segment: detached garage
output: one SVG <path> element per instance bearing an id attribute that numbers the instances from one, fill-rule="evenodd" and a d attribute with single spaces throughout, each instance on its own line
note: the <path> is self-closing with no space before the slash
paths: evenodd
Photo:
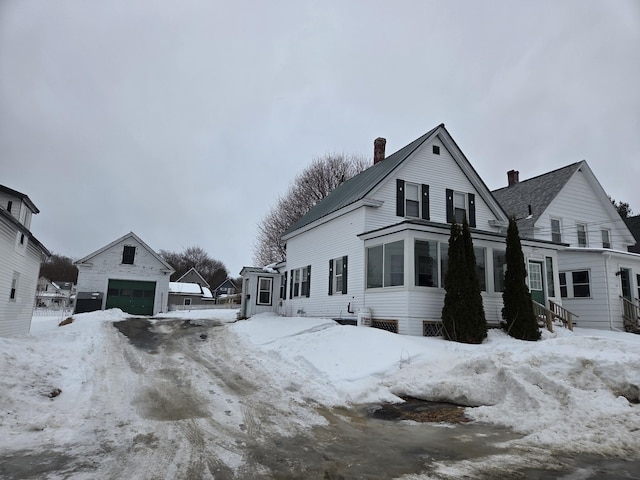
<path id="1" fill-rule="evenodd" d="M 175 270 L 167 263 L 134 233 L 130 233 L 112 242 L 75 263 L 79 270 L 77 288 L 78 294 L 75 314 L 102 309 L 118 308 L 128 313 L 136 315 L 152 315 L 167 311 L 167 305 L 170 276 Z"/>

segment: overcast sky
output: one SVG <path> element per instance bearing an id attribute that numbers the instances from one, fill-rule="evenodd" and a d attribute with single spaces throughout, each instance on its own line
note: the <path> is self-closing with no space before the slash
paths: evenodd
<path id="1" fill-rule="evenodd" d="M 180 252 L 190 246 L 200 246 L 237 276 L 242 266 L 251 265 L 258 223 L 299 172 L 318 156 L 334 152 L 372 156 L 375 137 L 386 137 L 389 155 L 442 122 L 490 189 L 506 186 L 508 169 L 519 170 L 521 180 L 585 159 L 607 192 L 616 199 L 627 201 L 636 215 L 640 212 L 640 2 L 635 0 L 519 1 L 262 1 L 148 0 L 70 1 L 0 0 L 0 183 L 28 195 L 42 212 L 33 218 L 31 231 L 51 252 L 79 259 L 132 230 L 154 249 Z"/>

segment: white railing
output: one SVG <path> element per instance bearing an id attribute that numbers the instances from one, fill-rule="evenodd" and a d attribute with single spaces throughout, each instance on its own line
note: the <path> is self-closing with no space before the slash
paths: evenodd
<path id="1" fill-rule="evenodd" d="M 53 317 L 57 316 L 61 317 L 65 316 L 69 316 L 73 314 L 74 307 L 38 307 L 33 309 L 33 316 L 49 316 Z"/>

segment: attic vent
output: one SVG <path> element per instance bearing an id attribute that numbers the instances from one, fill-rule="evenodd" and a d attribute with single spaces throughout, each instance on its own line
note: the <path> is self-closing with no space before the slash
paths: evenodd
<path id="1" fill-rule="evenodd" d="M 433 154 L 439 155 L 440 153 L 440 147 L 436 145 L 434 145 L 433 144 L 432 149 Z"/>

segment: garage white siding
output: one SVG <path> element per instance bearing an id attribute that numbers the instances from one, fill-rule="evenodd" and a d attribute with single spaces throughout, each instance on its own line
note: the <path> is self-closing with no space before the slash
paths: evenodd
<path id="1" fill-rule="evenodd" d="M 167 265 L 143 242 L 135 234 L 130 233 L 76 263 L 79 269 L 77 290 L 79 294 L 83 292 L 99 292 L 103 294 L 102 306 L 104 310 L 106 303 L 109 279 L 156 282 L 153 314 L 167 311 L 168 292 L 170 276 L 173 270 Z M 135 256 L 133 264 L 123 263 L 123 250 L 125 246 L 135 247 Z"/>

